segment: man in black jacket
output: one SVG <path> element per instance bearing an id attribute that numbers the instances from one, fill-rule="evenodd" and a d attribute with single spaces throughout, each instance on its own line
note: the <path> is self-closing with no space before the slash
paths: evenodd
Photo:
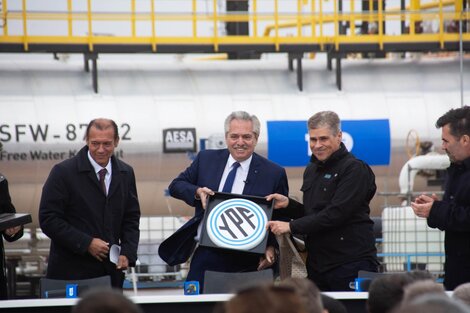
<path id="1" fill-rule="evenodd" d="M 444 270 L 445 272 L 444 285 L 447 290 L 452 290 L 459 285 L 470 281 L 470 106 L 450 110 L 438 119 L 436 123 L 436 128 L 442 128 L 442 148 L 450 158 L 451 164 L 447 170 L 444 198 L 440 202 L 435 195 L 420 195 L 411 205 L 417 216 L 427 218 L 427 222 L 430 227 L 445 231 L 445 249 L 446 257 Z"/>
<path id="2" fill-rule="evenodd" d="M 8 183 L 7 179 L 0 172 L 0 213 L 15 213 L 16 211 L 14 206 L 13 206 L 9 192 Z M 0 260 L 0 300 L 8 299 L 7 278 L 5 274 L 5 261 L 3 241 L 0 238 L 0 251 L 1 255 Z M 23 226 L 17 226 L 16 227 L 12 227 L 5 230 L 2 233 L 3 238 L 8 242 L 12 242 L 17 240 L 23 236 Z M 1 145 L 0 148 L 1 151 Z"/>
<path id="3" fill-rule="evenodd" d="M 132 167 L 114 156 L 114 150 L 119 142 L 118 128 L 114 121 L 100 118 L 92 120 L 88 125 L 86 132 L 86 145 L 73 157 L 58 164 L 53 167 L 43 188 L 39 211 L 39 222 L 44 233 L 51 238 L 51 244 L 46 277 L 51 279 L 74 280 L 87 279 L 109 275 L 114 288 L 122 288 L 124 277 L 123 271 L 136 263 L 139 238 L 140 207 L 138 200 L 134 172 Z M 113 262 L 110 257 L 110 248 L 114 245 L 120 246 L 120 254 Z"/>
<path id="4" fill-rule="evenodd" d="M 300 234 L 306 236 L 306 245 L 308 253 L 307 266 L 308 277 L 315 282 L 322 291 L 351 291 L 349 285 L 357 276 L 359 270 L 377 271 L 378 262 L 376 256 L 375 240 L 373 233 L 373 223 L 369 216 L 370 212 L 369 202 L 376 192 L 375 177 L 369 166 L 349 153 L 343 143 L 339 117 L 335 112 L 325 111 L 313 115 L 308 122 L 310 148 L 312 152 L 311 161 L 304 173 L 302 189 L 303 193 L 303 204 L 284 196 L 278 194 L 268 195 L 267 200 L 276 199 L 276 208 L 287 208 L 286 213 L 291 217 L 296 219 L 289 222 L 272 221 L 267 225 L 275 235 L 286 233 Z"/>

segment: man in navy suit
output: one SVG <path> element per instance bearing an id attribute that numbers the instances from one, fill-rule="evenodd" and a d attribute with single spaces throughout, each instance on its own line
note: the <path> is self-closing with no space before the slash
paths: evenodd
<path id="1" fill-rule="evenodd" d="M 39 212 L 39 222 L 44 233 L 51 238 L 51 244 L 46 277 L 54 279 L 71 280 L 86 279 L 110 275 L 113 287 L 122 288 L 124 277 L 123 271 L 136 262 L 139 237 L 139 227 L 140 211 L 133 168 L 114 157 L 113 152 L 119 141 L 118 128 L 114 121 L 106 119 L 95 119 L 90 122 L 86 131 L 86 145 L 73 157 L 54 166 L 43 188 Z M 112 263 L 109 257 L 110 248 L 114 244 L 121 246 L 117 264 Z"/>
<path id="2" fill-rule="evenodd" d="M 230 114 L 225 121 L 225 138 L 228 149 L 201 151 L 191 165 L 170 184 L 169 189 L 171 196 L 183 200 L 189 205 L 195 207 L 195 216 L 171 237 L 161 244 L 159 251 L 160 256 L 171 265 L 185 262 L 194 246 L 194 241 L 199 239 L 201 232 L 201 221 L 203 217 L 207 198 L 216 191 L 222 191 L 228 176 L 235 163 L 240 163 L 235 167 L 236 175 L 231 190 L 223 190 L 226 192 L 263 197 L 274 192 L 280 193 L 284 195 L 288 195 L 288 184 L 285 169 L 254 152 L 260 132 L 260 123 L 257 117 L 241 110 Z M 194 253 L 187 278 L 188 281 L 199 281 L 201 290 L 203 289 L 204 271 L 209 270 L 223 272 L 244 272 L 260 270 L 273 265 L 275 261 L 275 251 L 273 245 L 268 245 L 264 255 L 260 255 L 239 251 L 199 246 Z M 181 240 L 190 241 L 189 245 L 183 245 L 184 258 L 179 255 L 175 258 L 177 247 L 182 246 Z M 178 235 L 182 233 L 190 234 L 184 240 Z"/>

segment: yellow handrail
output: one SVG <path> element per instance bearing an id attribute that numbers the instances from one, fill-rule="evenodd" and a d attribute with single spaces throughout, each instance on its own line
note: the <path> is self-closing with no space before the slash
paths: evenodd
<path id="1" fill-rule="evenodd" d="M 26 16 L 26 0 L 22 0 L 23 19 L 23 43 L 25 51 L 28 51 L 28 26 Z"/>
<path id="2" fill-rule="evenodd" d="M 129 0 L 130 5 L 127 12 L 106 12 L 93 10 L 95 0 L 87 0 L 85 10 L 75 7 L 72 0 L 55 0 L 64 2 L 66 7 L 64 11 L 33 10 L 26 0 L 21 0 L 21 9 L 9 10 L 9 0 L 3 0 L 1 14 L 3 30 L 0 34 L 0 45 L 17 43 L 23 45 L 25 51 L 29 50 L 31 44 L 87 44 L 90 52 L 94 51 L 94 46 L 98 44 L 133 44 L 150 45 L 155 53 L 160 44 L 196 45 L 203 44 L 213 46 L 214 51 L 218 51 L 221 44 L 253 45 L 260 44 L 271 44 L 279 51 L 282 44 L 319 44 L 322 50 L 327 43 L 334 44 L 335 49 L 339 49 L 341 44 L 376 44 L 382 50 L 387 43 L 418 42 L 435 42 L 442 50 L 448 42 L 459 42 L 457 34 L 447 31 L 446 25 L 460 21 L 469 22 L 470 13 L 462 10 L 461 0 L 442 0 L 421 4 L 419 0 L 412 0 L 406 11 L 395 8 L 384 9 L 380 0 L 374 12 L 374 0 L 366 2 L 370 10 L 360 11 L 355 6 L 355 1 L 351 0 L 348 12 L 340 12 L 336 1 L 316 0 L 302 0 L 292 1 L 293 8 L 283 11 L 287 3 L 276 0 L 264 0 L 262 8 L 257 0 L 250 0 L 252 4 L 251 11 L 228 13 L 219 9 L 217 0 L 213 0 L 210 8 L 197 5 L 197 0 L 191 0 L 190 9 L 165 11 L 158 4 L 159 0 L 149 0 L 150 4 L 148 11 L 136 10 L 136 0 Z M 249 23 L 252 35 L 229 35 L 219 32 L 219 27 L 225 22 L 240 22 Z M 409 29 L 408 33 L 392 32 L 384 28 L 385 23 L 391 21 L 403 21 L 408 24 Z M 422 34 L 415 26 L 428 21 L 438 25 L 437 33 Z M 376 23 L 377 33 L 357 33 L 357 25 Z M 94 34 L 94 25 L 99 22 L 100 30 L 108 24 L 111 31 L 107 34 Z M 112 25 L 129 28 L 124 33 L 130 34 L 125 36 L 114 33 Z M 339 25 L 349 24 L 349 31 L 345 34 L 340 34 Z M 177 36 L 173 26 L 169 27 L 165 24 L 180 25 Z M 470 41 L 470 33 L 463 33 L 463 41 Z M 63 33 L 56 27 L 50 25 L 63 25 Z M 257 34 L 260 28 L 264 28 L 264 34 Z M 56 29 L 55 33 L 49 33 L 47 29 Z M 35 25 L 33 34 L 30 26 Z"/>

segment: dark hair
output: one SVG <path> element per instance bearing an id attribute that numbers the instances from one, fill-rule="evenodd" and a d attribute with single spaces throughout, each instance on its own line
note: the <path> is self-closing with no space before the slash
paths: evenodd
<path id="1" fill-rule="evenodd" d="M 470 311 L 468 307 L 464 304 L 457 300 L 451 299 L 445 294 L 426 294 L 418 297 L 410 303 L 404 305 L 394 310 L 394 313 L 446 313 L 450 312 L 457 313 L 469 313 Z"/>
<path id="2" fill-rule="evenodd" d="M 140 307 L 129 299 L 120 291 L 108 288 L 106 289 L 99 288 L 87 291 L 83 297 L 72 310 L 72 313 L 141 313 L 143 312 Z"/>
<path id="3" fill-rule="evenodd" d="M 348 312 L 346 308 L 343 303 L 339 300 L 328 296 L 324 294 L 321 295 L 321 296 L 324 309 L 328 311 L 330 313 L 346 313 Z"/>
<path id="4" fill-rule="evenodd" d="M 395 273 L 391 274 L 387 274 L 379 277 L 373 280 L 369 289 L 369 296 L 367 302 L 368 313 L 385 313 L 390 312 L 401 303 L 404 293 L 404 287 L 413 281 L 413 278 L 409 275 L 405 273 Z"/>
<path id="5" fill-rule="evenodd" d="M 404 290 L 406 286 L 414 282 L 419 281 L 434 279 L 432 275 L 429 271 L 415 270 L 410 272 L 400 273 L 385 274 L 373 280 L 369 288 L 369 296 L 367 302 L 368 313 L 385 313 L 390 312 L 402 302 L 404 295 Z"/>
<path id="6" fill-rule="evenodd" d="M 104 130 L 110 127 L 112 127 L 114 131 L 114 139 L 115 141 L 119 140 L 119 136 L 117 124 L 112 120 L 110 119 L 101 118 L 97 118 L 90 121 L 87 127 L 85 136 L 85 140 L 89 139 L 89 134 L 91 127 L 94 127 L 99 130 Z"/>
<path id="7" fill-rule="evenodd" d="M 261 309 L 263 312 L 278 313 L 308 313 L 302 300 L 295 290 L 286 286 L 279 286 L 269 285 L 267 286 L 262 285 L 246 289 L 240 290 L 235 296 L 225 303 L 225 313 L 258 313 Z"/>
<path id="8" fill-rule="evenodd" d="M 309 313 L 323 313 L 323 307 L 321 293 L 319 289 L 314 282 L 309 279 L 305 278 L 292 277 L 288 277 L 280 282 L 278 286 L 289 287 L 293 288 L 301 298 L 305 305 Z"/>
<path id="9" fill-rule="evenodd" d="M 436 128 L 440 128 L 448 124 L 450 129 L 450 134 L 455 137 L 459 138 L 464 135 L 470 135 L 470 106 L 465 106 L 460 108 L 450 110 L 440 117 L 436 122 Z"/>

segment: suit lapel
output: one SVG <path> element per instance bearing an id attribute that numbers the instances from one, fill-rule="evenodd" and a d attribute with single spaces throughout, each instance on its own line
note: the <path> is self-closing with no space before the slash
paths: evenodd
<path id="1" fill-rule="evenodd" d="M 119 165 L 118 165 L 116 160 L 113 155 L 112 159 L 111 157 L 112 165 L 112 174 L 110 187 L 108 193 L 108 197 L 111 197 L 121 183 L 122 180 L 121 175 L 121 171 Z"/>
<path id="2" fill-rule="evenodd" d="M 221 181 L 227 160 L 229 156 L 229 152 L 226 148 L 223 152 L 218 155 L 218 159 L 215 163 L 216 165 L 216 169 L 215 167 L 216 172 L 214 176 L 217 178 L 213 181 L 214 185 L 209 187 L 214 191 L 218 191 L 219 186 Z"/>
<path id="3" fill-rule="evenodd" d="M 92 183 L 93 184 L 95 185 L 97 189 L 101 191 L 101 189 L 98 178 L 95 172 L 93 167 L 90 162 L 88 158 L 88 149 L 86 146 L 80 150 L 78 154 L 78 169 L 79 173 L 84 173 Z"/>
<path id="4" fill-rule="evenodd" d="M 243 190 L 243 194 L 248 195 L 254 194 L 253 193 L 253 189 L 257 182 L 258 174 L 260 170 L 260 164 L 258 155 L 255 153 L 253 153 L 252 161 L 251 161 L 249 170 L 246 181 L 245 186 Z"/>

